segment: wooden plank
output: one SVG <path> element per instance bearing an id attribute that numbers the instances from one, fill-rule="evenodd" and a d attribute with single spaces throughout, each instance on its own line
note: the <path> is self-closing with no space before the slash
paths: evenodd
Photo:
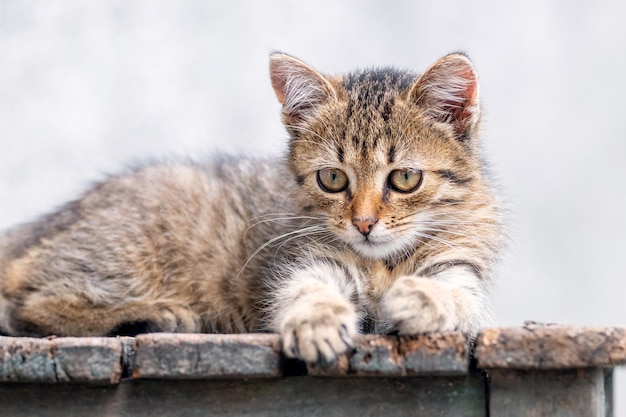
<path id="1" fill-rule="evenodd" d="M 359 376 L 401 376 L 464 375 L 468 373 L 469 355 L 468 339 L 460 333 L 451 332 L 449 333 L 434 333 L 408 337 L 365 335 L 355 338 L 355 348 L 353 352 L 340 358 L 334 366 L 321 368 L 315 365 L 308 365 L 309 375 L 328 376 L 354 375 Z"/>
<path id="2" fill-rule="evenodd" d="M 380 378 L 288 377 L 272 379 L 166 380 L 125 380 L 118 386 L 102 387 L 62 384 L 50 385 L 0 384 L 0 403 L 3 417 L 24 416 L 59 417 L 86 416 L 91 417 L 95 414 L 108 417 L 129 416 L 137 417 L 158 415 L 195 416 L 207 415 L 238 416 L 357 416 L 477 417 L 486 415 L 484 382 L 480 373 L 457 377 L 405 378 Z"/>
<path id="3" fill-rule="evenodd" d="M 399 349 L 404 359 L 404 365 L 407 375 L 462 375 L 468 372 L 470 350 L 468 340 L 462 333 L 457 332 L 453 333 L 436 333 L 426 334 L 414 337 L 401 337 Z"/>
<path id="4" fill-rule="evenodd" d="M 64 382 L 98 384 L 117 384 L 122 376 L 123 368 L 121 359 L 124 349 L 129 347 L 133 343 L 126 338 L 72 338 L 21 338 L 0 336 L 0 382 L 36 382 L 53 383 Z"/>
<path id="5" fill-rule="evenodd" d="M 521 370 L 499 369 L 490 371 L 489 415 L 493 417 L 501 416 L 514 417 L 538 417 L 543 416 L 566 417 L 597 417 L 610 416 L 610 401 L 605 390 L 605 373 L 603 369 L 595 368 L 585 369 L 555 370 Z"/>
<path id="6" fill-rule="evenodd" d="M 626 364 L 626 327 L 592 327 L 544 326 L 528 325 L 523 327 L 483 329 L 479 334 L 474 354 L 479 368 L 494 369 L 566 369 L 590 367 L 612 367 Z"/>
<path id="7" fill-rule="evenodd" d="M 138 335 L 136 339 L 136 351 L 132 376 L 136 378 L 184 379 L 230 378 L 275 377 L 281 376 L 281 348 L 279 336 L 272 334 L 239 334 L 235 335 L 213 334 L 169 334 L 162 333 Z"/>

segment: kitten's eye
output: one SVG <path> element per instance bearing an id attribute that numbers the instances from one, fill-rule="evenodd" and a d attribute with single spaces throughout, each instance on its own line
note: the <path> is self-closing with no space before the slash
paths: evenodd
<path id="1" fill-rule="evenodd" d="M 421 170 L 399 169 L 391 172 L 388 179 L 389 187 L 395 191 L 403 193 L 410 193 L 415 191 L 421 184 L 423 176 Z"/>
<path id="2" fill-rule="evenodd" d="M 348 178 L 346 174 L 342 171 L 338 169 L 334 168 L 328 168 L 317 171 L 317 180 L 320 187 L 323 191 L 331 193 L 337 193 L 345 190 L 348 186 Z"/>

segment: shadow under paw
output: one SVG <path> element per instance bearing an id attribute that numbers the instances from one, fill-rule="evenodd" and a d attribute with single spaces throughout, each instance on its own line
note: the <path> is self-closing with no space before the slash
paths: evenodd
<path id="1" fill-rule="evenodd" d="M 110 332 L 106 336 L 129 336 L 133 337 L 139 334 L 146 333 L 150 333 L 161 332 L 163 331 L 154 321 L 145 320 L 141 321 L 125 322 L 121 323 Z"/>

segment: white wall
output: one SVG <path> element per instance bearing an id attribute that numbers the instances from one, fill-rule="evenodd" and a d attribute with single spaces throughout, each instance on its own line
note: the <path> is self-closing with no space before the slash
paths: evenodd
<path id="1" fill-rule="evenodd" d="M 217 149 L 252 153 L 281 152 L 286 136 L 279 123 L 279 107 L 270 88 L 267 71 L 267 53 L 274 48 L 290 52 L 329 72 L 341 72 L 360 66 L 391 64 L 420 71 L 440 56 L 453 50 L 467 50 L 478 68 L 485 111 L 484 144 L 509 205 L 513 243 L 502 267 L 494 299 L 494 324 L 519 324 L 525 320 L 597 325 L 626 324 L 626 279 L 621 262 L 626 255 L 626 222 L 624 218 L 626 163 L 623 103 L 626 93 L 626 5 L 617 1 L 575 1 L 475 2 L 459 0 L 440 2 L 398 1 L 193 1 L 3 0 L 0 4 L 0 229 L 36 216 L 73 197 L 92 182 L 134 160 L 171 154 L 196 154 Z M 626 415 L 626 374 L 618 374 L 618 413 Z"/>

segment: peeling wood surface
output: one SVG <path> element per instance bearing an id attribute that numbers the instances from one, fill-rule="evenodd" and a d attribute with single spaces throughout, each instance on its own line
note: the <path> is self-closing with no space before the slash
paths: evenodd
<path id="1" fill-rule="evenodd" d="M 356 339 L 355 349 L 351 354 L 340 357 L 334 366 L 321 368 L 315 365 L 308 365 L 308 371 L 309 375 L 326 376 L 343 376 L 347 375 L 364 376 L 423 376 L 446 375 L 464 375 L 468 373 L 469 363 L 469 342 L 461 333 L 449 333 L 437 333 L 408 337 L 383 336 L 365 335 Z"/>
<path id="2" fill-rule="evenodd" d="M 626 366 L 626 327 L 575 327 L 551 325 L 528 325 L 523 327 L 485 329 L 479 333 L 474 354 L 479 368 L 494 369 L 558 369 Z"/>
<path id="3" fill-rule="evenodd" d="M 40 339 L 0 337 L 0 351 L 2 355 L 2 373 L 0 381 L 47 382 L 102 382 L 118 383 L 121 375 L 136 378 L 192 379 L 259 377 L 278 377 L 283 375 L 284 365 L 279 336 L 270 334 L 216 335 L 201 334 L 147 334 L 132 338 L 62 338 Z M 349 355 L 344 355 L 330 367 L 307 366 L 310 375 L 343 376 L 347 375 L 366 376 L 463 375 L 467 373 L 469 352 L 467 340 L 459 333 L 443 333 L 410 337 L 378 336 L 363 336 L 356 340 L 356 349 Z M 102 360 L 107 363 L 112 374 L 103 375 Z"/>
<path id="4" fill-rule="evenodd" d="M 240 378 L 272 378 L 294 374 L 282 355 L 280 337 L 274 334 L 240 334 L 226 335 L 204 334 L 147 334 L 132 338 L 30 338 L 0 337 L 0 382 L 69 382 L 118 383 L 121 377 L 175 379 Z M 477 366 L 482 369 L 557 369 L 611 367 L 626 364 L 626 328 L 620 327 L 605 328 L 528 325 L 520 328 L 494 328 L 482 330 L 477 338 L 474 353 Z M 398 377 L 449 375 L 467 375 L 470 362 L 470 348 L 467 339 L 461 333 L 434 333 L 409 337 L 365 335 L 357 338 L 354 351 L 342 356 L 332 366 L 300 365 L 303 373 L 317 376 Z"/>
<path id="5" fill-rule="evenodd" d="M 281 368 L 281 347 L 278 335 L 270 334 L 247 334 L 231 335 L 199 334 L 147 334 L 136 337 L 136 352 L 132 376 L 134 378 L 191 379 L 265 377 L 279 377 Z"/>
<path id="6" fill-rule="evenodd" d="M 95 409 L 104 416 L 138 416 L 159 414 L 189 416 L 215 414 L 224 415 L 297 416 L 301 415 L 454 416 L 499 416 L 526 417 L 546 415 L 612 416 L 611 367 L 626 364 L 626 329 L 618 327 L 605 328 L 526 325 L 522 328 L 483 329 L 476 341 L 473 361 L 469 341 L 461 333 L 437 333 L 409 337 L 365 335 L 357 338 L 354 350 L 327 368 L 286 359 L 282 354 L 280 336 L 272 334 L 211 335 L 207 334 L 147 334 L 132 338 L 28 338 L 0 337 L 0 413 L 3 417 L 27 415 L 52 416 L 92 416 Z"/>
<path id="7" fill-rule="evenodd" d="M 123 342 L 128 345 L 132 342 L 123 338 L 26 338 L 0 337 L 0 382 L 37 382 L 52 383 L 67 382 L 78 383 L 111 384 L 119 383 L 123 370 L 121 359 L 124 351 Z"/>

